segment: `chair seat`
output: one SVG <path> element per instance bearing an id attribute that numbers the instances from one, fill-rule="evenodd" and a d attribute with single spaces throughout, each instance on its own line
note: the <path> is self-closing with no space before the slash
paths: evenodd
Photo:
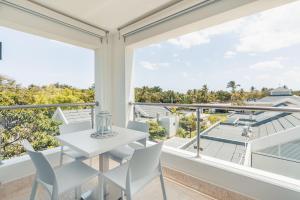
<path id="1" fill-rule="evenodd" d="M 76 160 L 83 160 L 88 158 L 86 157 L 79 152 L 71 149 L 65 149 L 63 153 L 63 154 L 75 159 Z"/>
<path id="2" fill-rule="evenodd" d="M 109 156 L 114 160 L 120 162 L 120 163 L 125 160 L 129 160 L 132 156 L 135 150 L 131 147 L 127 145 L 123 146 L 122 146 L 118 148 L 112 150 L 108 152 Z"/>
<path id="3" fill-rule="evenodd" d="M 104 173 L 103 174 L 104 178 L 115 184 L 124 190 L 126 189 L 126 179 L 128 168 L 128 163 L 125 163 L 111 170 Z M 133 182 L 132 184 L 131 193 L 133 194 L 137 192 L 141 189 L 154 178 L 160 175 L 160 173 L 158 169 L 156 172 L 151 174 L 152 175 L 145 175 L 143 178 Z"/>
<path id="4" fill-rule="evenodd" d="M 98 175 L 99 172 L 91 167 L 79 161 L 74 161 L 59 168 L 55 169 L 55 174 L 57 179 L 58 189 L 59 189 L 58 193 L 60 194 L 67 191 L 75 188 L 81 185 L 92 178 Z"/>

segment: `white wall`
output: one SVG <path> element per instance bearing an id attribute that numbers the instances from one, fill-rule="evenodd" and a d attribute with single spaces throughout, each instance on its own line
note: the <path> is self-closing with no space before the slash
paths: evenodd
<path id="1" fill-rule="evenodd" d="M 169 147 L 164 147 L 161 160 L 164 166 L 186 173 L 196 178 L 240 194 L 250 197 L 254 199 L 265 200 L 300 200 L 300 181 L 275 174 L 227 162 L 205 156 L 202 155 L 202 158 L 196 159 L 194 154 Z"/>
<path id="2" fill-rule="evenodd" d="M 24 155 L 24 156 L 17 157 L 2 161 L 2 164 L 0 164 L 0 184 L 4 184 L 24 177 L 31 175 L 35 173 L 35 169 L 31 160 L 29 156 L 28 155 Z M 43 151 L 44 155 L 46 155 L 46 156 L 49 161 L 54 167 L 59 165 L 60 157 L 60 147 Z M 65 156 L 64 158 L 64 162 L 69 162 L 71 159 Z"/>
<path id="3" fill-rule="evenodd" d="M 193 153 L 169 147 L 164 146 L 162 156 L 161 158 L 163 166 L 188 174 L 203 181 L 210 183 L 255 199 L 270 200 L 280 199 L 296 200 L 300 200 L 300 181 L 255 169 L 250 168 L 224 161 L 204 156 L 198 160 Z M 28 155 L 4 161 L 4 165 L 0 165 L 0 182 L 3 184 L 35 173 L 35 171 L 32 163 Z M 51 149 L 44 152 L 51 163 L 55 166 L 57 166 L 59 162 L 59 148 Z M 151 146 L 153 143 L 149 143 Z M 68 162 L 67 158 L 65 161 Z"/>

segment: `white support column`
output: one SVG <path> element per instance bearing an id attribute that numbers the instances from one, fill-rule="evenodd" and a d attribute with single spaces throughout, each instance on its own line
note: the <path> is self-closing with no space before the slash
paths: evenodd
<path id="1" fill-rule="evenodd" d="M 112 95 L 112 78 L 111 57 L 111 46 L 110 42 L 105 39 L 104 39 L 97 50 L 96 48 L 95 51 L 95 100 L 99 102 L 99 107 L 96 108 L 96 113 L 100 110 L 106 110 L 110 112 L 112 112 L 112 105 L 111 101 Z"/>
<path id="2" fill-rule="evenodd" d="M 133 53 L 133 49 L 126 48 L 124 39 L 117 34 L 112 34 L 112 52 L 111 56 L 112 62 L 113 86 L 112 93 L 113 91 L 112 98 L 112 102 L 113 106 L 112 111 L 114 123 L 119 126 L 125 127 L 129 118 L 130 112 L 131 110 L 129 104 L 133 95 L 132 92 L 132 75 Z"/>
<path id="3" fill-rule="evenodd" d="M 130 106 L 129 107 L 129 102 L 133 100 L 132 74 L 133 70 L 133 48 L 126 48 L 125 43 L 123 37 L 119 38 L 119 35 L 116 33 L 110 35 L 108 41 L 104 40 L 99 48 L 95 50 L 95 82 L 96 100 L 100 102 L 101 108 L 107 110 L 111 112 L 113 117 L 113 124 L 119 126 L 125 127 L 129 118 L 132 114 L 132 110 Z"/>

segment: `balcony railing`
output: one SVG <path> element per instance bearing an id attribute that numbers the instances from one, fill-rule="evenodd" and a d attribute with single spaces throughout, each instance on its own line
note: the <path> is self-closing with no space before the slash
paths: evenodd
<path id="1" fill-rule="evenodd" d="M 196 156 L 199 157 L 201 148 L 200 145 L 201 132 L 200 127 L 201 109 L 218 109 L 230 111 L 250 111 L 254 112 L 257 111 L 270 112 L 291 113 L 300 113 L 300 108 L 289 107 L 285 107 L 257 106 L 237 106 L 233 105 L 213 104 L 186 104 L 164 103 L 153 103 L 133 102 L 128 103 L 133 106 L 134 114 L 134 121 L 135 119 L 135 110 L 136 110 L 135 106 L 139 105 L 150 106 L 168 107 L 183 108 L 187 108 L 196 110 L 197 114 L 196 123 L 197 123 L 196 127 L 197 133 L 197 146 L 196 144 L 197 151 Z"/>
<path id="2" fill-rule="evenodd" d="M 4 106 L 0 106 L 0 111 L 11 111 L 15 110 L 32 109 L 42 109 L 61 108 L 90 108 L 91 110 L 91 126 L 94 127 L 95 107 L 98 106 L 99 106 L 99 102 L 91 102 L 87 103 L 72 103 L 54 104 L 48 104 L 30 105 L 18 105 Z M 1 151 L 2 143 L 2 135 L 0 131 L 0 165 L 1 163 L 2 154 L 3 152 Z"/>

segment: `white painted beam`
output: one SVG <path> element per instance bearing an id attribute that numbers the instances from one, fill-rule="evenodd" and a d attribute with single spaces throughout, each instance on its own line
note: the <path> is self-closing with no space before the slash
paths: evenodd
<path id="1" fill-rule="evenodd" d="M 174 14 L 188 8 L 197 4 L 201 2 L 203 2 L 206 0 L 184 0 L 167 8 L 159 12 L 145 18 L 127 26 L 123 28 L 119 29 L 121 35 L 124 35 L 130 32 L 140 28 L 148 24 L 150 24 L 162 19 L 166 17 Z"/>
<path id="2" fill-rule="evenodd" d="M 96 35 L 103 37 L 105 36 L 107 31 L 105 30 L 90 24 L 81 21 L 73 18 L 64 14 L 60 13 L 57 11 L 52 10 L 39 4 L 26 0 L 0 0 L 0 2 L 2 2 L 8 4 L 15 5 L 33 12 L 42 15 L 39 17 L 45 16 L 49 18 L 53 19 L 78 28 L 89 32 Z"/>
<path id="3" fill-rule="evenodd" d="M 56 40 L 87 48 L 95 49 L 99 46 L 100 42 L 100 38 L 72 28 L 66 26 L 34 15 L 12 7 L 0 3 L 0 26 L 4 26 L 21 31 Z"/>
<path id="4" fill-rule="evenodd" d="M 242 17 L 246 16 L 268 9 L 288 3 L 295 1 L 295 0 L 236 0 L 221 0 L 203 7 L 188 14 L 183 15 L 162 23 L 129 36 L 126 39 L 126 45 L 136 47 L 141 47 L 149 44 L 158 42 L 203 29 Z M 136 28 L 141 27 L 151 23 L 151 19 L 146 19 L 139 22 L 136 27 L 133 25 L 130 27 Z M 128 28 L 124 33 L 135 29 Z"/>

